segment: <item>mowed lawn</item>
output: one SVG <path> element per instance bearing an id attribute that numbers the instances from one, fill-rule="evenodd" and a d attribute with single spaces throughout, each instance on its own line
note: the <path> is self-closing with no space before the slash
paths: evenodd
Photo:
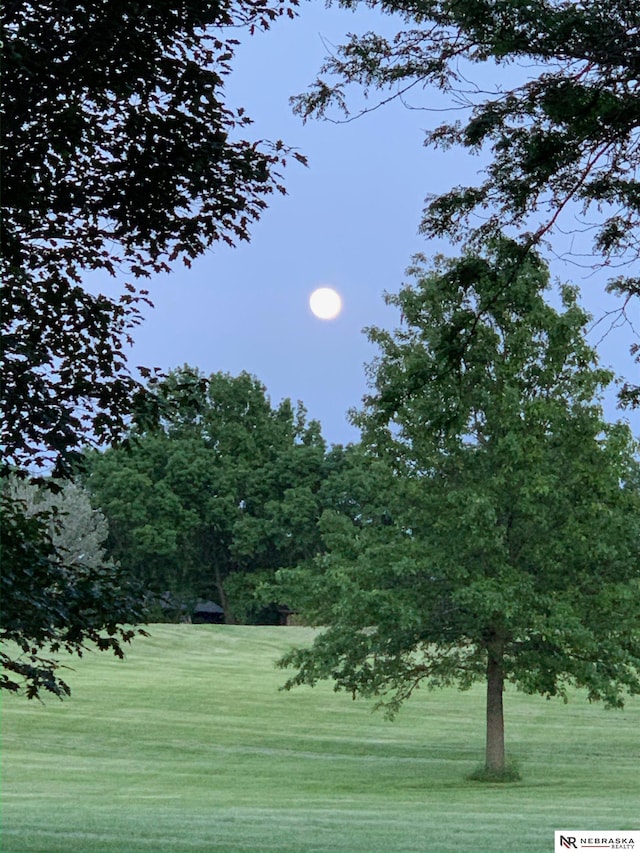
<path id="1" fill-rule="evenodd" d="M 273 663 L 289 646 L 311 640 L 308 629 L 180 625 L 156 625 L 149 639 L 136 640 L 123 663 L 103 654 L 89 654 L 68 674 L 74 695 L 64 702 L 48 698 L 45 705 L 11 697 L 3 701 L 2 849 L 7 852 L 82 853 L 292 851 L 487 853 L 553 850 L 553 829 L 636 829 L 640 827 L 640 702 L 634 700 L 621 712 L 607 712 L 576 693 L 568 705 L 507 690 L 506 719 L 509 752 L 519 763 L 524 781 L 510 785 L 486 785 L 464 779 L 483 759 L 484 695 L 481 687 L 465 693 L 419 691 L 392 723 L 372 711 L 372 704 L 334 693 L 330 685 L 278 693 L 285 676 Z"/>

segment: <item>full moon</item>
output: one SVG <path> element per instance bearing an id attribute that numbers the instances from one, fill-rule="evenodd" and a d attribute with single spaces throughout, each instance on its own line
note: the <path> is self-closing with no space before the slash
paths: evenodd
<path id="1" fill-rule="evenodd" d="M 329 320 L 336 318 L 342 309 L 342 300 L 337 291 L 332 288 L 326 287 L 322 287 L 313 291 L 310 297 L 309 302 L 310 308 L 313 314 L 320 319 Z"/>

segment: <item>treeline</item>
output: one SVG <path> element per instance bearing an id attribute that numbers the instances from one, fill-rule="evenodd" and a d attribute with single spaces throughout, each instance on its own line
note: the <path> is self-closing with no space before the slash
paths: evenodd
<path id="1" fill-rule="evenodd" d="M 82 479 L 94 505 L 109 523 L 104 545 L 109 559 L 121 566 L 122 580 L 138 589 L 149 621 L 181 621 L 189 618 L 198 600 L 211 600 L 223 607 L 225 623 L 279 623 L 288 602 L 273 597 L 273 583 L 276 570 L 304 565 L 322 553 L 322 516 L 331 511 L 345 512 L 354 518 L 362 513 L 363 494 L 356 486 L 366 463 L 358 446 L 328 448 L 317 421 L 309 420 L 301 402 L 295 406 L 287 399 L 273 406 L 260 380 L 246 373 L 234 376 L 219 372 L 206 377 L 196 368 L 183 366 L 156 384 L 146 402 L 147 409 L 122 445 L 88 453 Z"/>

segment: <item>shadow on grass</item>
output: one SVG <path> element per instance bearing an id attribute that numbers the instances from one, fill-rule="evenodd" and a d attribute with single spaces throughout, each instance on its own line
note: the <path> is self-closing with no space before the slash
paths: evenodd
<path id="1" fill-rule="evenodd" d="M 495 770 L 488 768 L 484 765 L 477 767 L 472 773 L 465 777 L 469 781 L 485 783 L 499 784 L 520 782 L 522 778 L 516 761 L 508 761 L 503 770 Z"/>

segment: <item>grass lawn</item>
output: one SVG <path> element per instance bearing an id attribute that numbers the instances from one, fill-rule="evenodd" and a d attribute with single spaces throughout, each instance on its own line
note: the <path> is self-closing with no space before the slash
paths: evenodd
<path id="1" fill-rule="evenodd" d="M 484 696 L 481 686 L 467 693 L 419 691 L 393 723 L 371 712 L 371 704 L 334 693 L 329 685 L 282 694 L 276 690 L 285 677 L 273 664 L 284 650 L 311 637 L 307 629 L 180 625 L 151 626 L 152 638 L 136 640 L 123 663 L 100 653 L 72 663 L 72 697 L 64 702 L 49 698 L 44 705 L 9 696 L 3 703 L 3 767 L 2 850 L 6 853 L 137 853 L 302 851 L 464 853 L 545 853 L 553 850 L 553 829 L 637 829 L 640 825 L 640 701 L 631 701 L 623 712 L 607 712 L 576 694 L 568 705 L 508 691 L 505 700 L 508 749 L 520 765 L 523 781 L 510 785 L 485 785 L 464 779 L 483 759 Z"/>

